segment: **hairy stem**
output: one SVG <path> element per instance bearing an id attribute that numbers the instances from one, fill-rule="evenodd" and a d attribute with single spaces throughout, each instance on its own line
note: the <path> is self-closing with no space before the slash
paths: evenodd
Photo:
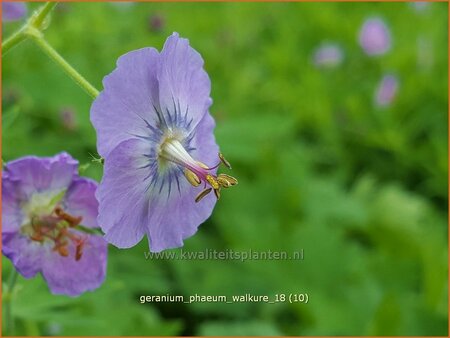
<path id="1" fill-rule="evenodd" d="M 66 74 L 93 98 L 98 97 L 99 91 L 94 87 L 79 73 L 49 44 L 41 34 L 30 34 L 33 40 L 48 56 L 66 72 Z"/>
<path id="2" fill-rule="evenodd" d="M 57 3 L 58 2 L 47 2 L 40 8 L 36 15 L 31 18 L 31 24 L 36 28 L 41 30 L 43 27 L 44 22 L 50 12 L 56 7 Z"/>
<path id="3" fill-rule="evenodd" d="M 27 37 L 24 33 L 22 28 L 16 32 L 2 43 L 2 56 L 4 55 L 14 47 L 16 46 L 23 41 L 27 39 Z"/>

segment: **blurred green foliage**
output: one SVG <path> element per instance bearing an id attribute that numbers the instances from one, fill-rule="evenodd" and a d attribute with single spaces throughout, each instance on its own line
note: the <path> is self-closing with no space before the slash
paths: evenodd
<path id="1" fill-rule="evenodd" d="M 448 298 L 447 165 L 448 50 L 447 3 L 434 3 L 420 10 L 407 3 L 147 3 L 125 4 L 93 3 L 64 3 L 57 6 L 46 33 L 48 41 L 77 69 L 100 90 L 102 77 L 112 71 L 119 56 L 130 50 L 152 45 L 160 50 L 167 35 L 176 30 L 201 53 L 212 82 L 213 114 L 217 121 L 216 136 L 222 150 L 233 165 L 233 173 L 241 183 L 222 197 L 212 216 L 185 245 L 184 250 L 283 250 L 289 252 L 305 249 L 304 261 L 144 260 L 147 241 L 129 250 L 110 249 L 107 280 L 99 290 L 74 298 L 51 295 L 41 277 L 28 280 L 20 278 L 13 298 L 13 313 L 16 319 L 16 334 L 29 335 L 447 335 Z M 89 121 L 90 98 L 28 40 L 3 57 L 2 91 L 3 159 L 7 161 L 29 154 L 48 156 L 66 150 L 86 165 L 96 153 L 95 132 Z M 157 294 L 193 295 L 285 294 L 307 292 L 310 296 L 309 304 L 213 303 L 171 303 L 139 304 L 139 296 Z M 393 47 L 385 56 L 367 57 L 357 43 L 357 32 L 366 18 L 381 16 L 391 30 Z M 332 69 L 316 68 L 311 60 L 315 48 L 325 40 L 341 44 L 345 55 L 342 65 Z M 398 96 L 388 108 L 374 106 L 374 92 L 381 77 L 388 72 L 399 76 Z M 101 165 L 92 162 L 83 173 L 96 179 L 101 179 Z M 4 37 L 19 27 L 20 23 L 3 24 Z M 9 276 L 12 264 L 3 258 L 3 279 Z"/>

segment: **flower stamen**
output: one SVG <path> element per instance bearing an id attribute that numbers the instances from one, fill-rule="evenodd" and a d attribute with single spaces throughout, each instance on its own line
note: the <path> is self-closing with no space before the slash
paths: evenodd
<path id="1" fill-rule="evenodd" d="M 221 185 L 221 186 L 226 187 L 233 186 L 237 184 L 238 183 L 237 179 L 229 175 L 225 174 L 219 174 L 217 178 L 217 179 Z"/>
<path id="2" fill-rule="evenodd" d="M 88 237 L 84 238 L 72 232 L 68 228 L 73 228 L 81 223 L 82 217 L 80 216 L 74 216 L 64 211 L 61 206 L 56 206 L 51 214 L 39 216 L 35 215 L 31 217 L 31 221 L 29 226 L 25 226 L 24 231 L 29 234 L 30 239 L 41 243 L 50 242 L 54 244 L 52 250 L 64 257 L 69 257 L 69 251 L 68 246 L 70 241 L 75 244 L 75 260 L 77 261 L 81 259 L 82 253 L 82 248 Z"/>
<path id="3" fill-rule="evenodd" d="M 229 169 L 232 169 L 231 165 L 225 158 L 223 154 L 219 152 L 218 156 L 219 156 L 220 161 Z"/>
<path id="4" fill-rule="evenodd" d="M 220 188 L 218 189 L 214 189 L 214 192 L 217 199 L 218 201 L 220 198 Z"/>
<path id="5" fill-rule="evenodd" d="M 70 227 L 74 227 L 80 224 L 82 217 L 75 217 L 65 212 L 64 211 L 61 207 L 57 206 L 54 211 L 56 215 L 57 216 L 64 220 L 68 222 Z"/>
<path id="6" fill-rule="evenodd" d="M 206 177 L 206 181 L 210 184 L 212 188 L 216 190 L 219 189 L 220 186 L 216 178 L 216 177 L 213 176 L 209 174 L 207 174 Z"/>
<path id="7" fill-rule="evenodd" d="M 231 176 L 224 174 L 215 175 L 211 172 L 222 164 L 231 170 L 231 164 L 227 161 L 222 153 L 218 153 L 219 163 L 213 167 L 210 167 L 203 163 L 192 158 L 190 154 L 186 151 L 180 141 L 172 137 L 167 137 L 161 145 L 160 144 L 159 155 L 160 159 L 168 161 L 184 167 L 184 175 L 187 180 L 192 186 L 197 187 L 203 182 L 205 183 L 205 189 L 196 196 L 195 201 L 198 202 L 213 190 L 217 199 L 220 199 L 220 192 L 221 188 L 228 188 L 237 184 L 238 183 L 237 179 Z M 208 184 L 211 188 L 207 188 Z"/>
<path id="8" fill-rule="evenodd" d="M 208 188 L 199 193 L 195 199 L 195 201 L 196 203 L 200 201 L 200 200 L 211 192 L 212 188 Z"/>
<path id="9" fill-rule="evenodd" d="M 188 169 L 184 169 L 184 174 L 189 183 L 193 186 L 196 187 L 200 185 L 201 181 L 197 175 Z"/>
<path id="10" fill-rule="evenodd" d="M 81 259 L 83 252 L 83 248 L 86 241 L 88 237 L 86 236 L 83 238 L 78 240 L 76 244 L 75 260 L 78 261 Z"/>

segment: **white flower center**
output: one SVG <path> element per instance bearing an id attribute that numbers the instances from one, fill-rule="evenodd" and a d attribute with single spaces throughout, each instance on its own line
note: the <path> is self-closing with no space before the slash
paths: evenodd
<path id="1" fill-rule="evenodd" d="M 29 199 L 23 204 L 22 209 L 25 216 L 25 223 L 29 223 L 32 217 L 39 216 L 47 215 L 51 214 L 56 205 L 63 197 L 66 191 L 65 188 L 64 190 L 52 191 L 48 191 L 37 193 L 32 194 L 30 199 Z"/>
<path id="2" fill-rule="evenodd" d="M 167 138 L 160 147 L 159 156 L 167 160 L 188 168 L 191 170 L 201 169 L 198 164 L 190 155 L 184 148 L 178 140 L 174 138 Z"/>

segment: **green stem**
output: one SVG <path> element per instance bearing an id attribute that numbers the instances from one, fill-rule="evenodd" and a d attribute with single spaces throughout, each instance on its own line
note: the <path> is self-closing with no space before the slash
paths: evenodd
<path id="1" fill-rule="evenodd" d="M 13 268 L 13 271 L 12 271 L 10 276 L 9 276 L 7 289 L 3 297 L 4 297 L 5 320 L 5 333 L 9 335 L 12 335 L 14 330 L 14 321 L 12 313 L 12 300 L 14 287 L 17 280 L 18 274 L 17 270 Z"/>
<path id="2" fill-rule="evenodd" d="M 16 46 L 23 41 L 27 39 L 27 37 L 24 33 L 24 29 L 20 29 L 20 30 L 16 32 L 2 43 L 2 56 L 4 55 L 14 47 Z"/>
<path id="3" fill-rule="evenodd" d="M 40 32 L 29 29 L 30 33 L 28 33 L 29 35 L 36 44 L 54 61 L 64 70 L 69 77 L 70 77 L 83 89 L 93 98 L 98 97 L 99 91 L 94 87 L 80 74 L 48 43 Z"/>
<path id="4" fill-rule="evenodd" d="M 57 3 L 58 2 L 48 2 L 40 8 L 36 15 L 31 18 L 30 23 L 36 28 L 40 30 L 43 28 L 43 24 L 49 13 L 56 7 Z"/>

